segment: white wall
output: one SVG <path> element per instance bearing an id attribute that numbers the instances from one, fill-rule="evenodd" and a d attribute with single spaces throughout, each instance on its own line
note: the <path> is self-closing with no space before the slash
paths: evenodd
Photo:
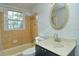
<path id="1" fill-rule="evenodd" d="M 79 55 L 79 42 L 78 44 L 79 40 L 79 4 L 76 3 L 68 4 L 69 8 L 69 17 L 68 22 L 65 28 L 61 30 L 57 31 L 52 28 L 51 28 L 49 20 L 51 19 L 49 18 L 50 14 L 51 4 L 45 4 L 47 3 L 43 4 L 42 3 L 38 5 L 33 9 L 34 12 L 38 12 L 38 27 L 39 35 L 42 35 L 47 37 L 48 35 L 52 35 L 56 32 L 58 32 L 59 36 L 67 38 L 72 38 L 77 40 L 77 44 L 76 55 Z"/>

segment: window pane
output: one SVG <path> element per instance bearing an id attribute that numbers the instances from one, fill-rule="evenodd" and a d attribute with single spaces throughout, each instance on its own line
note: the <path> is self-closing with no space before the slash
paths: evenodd
<path id="1" fill-rule="evenodd" d="M 23 18 L 23 14 L 18 12 L 8 11 L 8 19 L 13 20 L 22 20 Z"/>
<path id="2" fill-rule="evenodd" d="M 8 25 L 8 29 L 13 29 L 13 26 L 9 24 Z"/>
<path id="3" fill-rule="evenodd" d="M 23 14 L 19 12 L 9 11 L 8 12 L 8 28 L 11 29 L 22 29 L 23 27 Z"/>
<path id="4" fill-rule="evenodd" d="M 18 16 L 14 16 L 13 19 L 14 20 L 18 20 Z"/>
<path id="5" fill-rule="evenodd" d="M 22 21 L 13 21 L 9 20 L 8 23 L 9 30 L 10 28 L 13 29 L 14 28 L 15 29 L 19 29 L 23 28 L 23 24 Z"/>
<path id="6" fill-rule="evenodd" d="M 11 15 L 12 17 L 13 13 L 12 11 L 8 11 L 8 15 Z"/>
<path id="7" fill-rule="evenodd" d="M 13 19 L 13 12 L 12 11 L 8 11 L 8 19 Z"/>
<path id="8" fill-rule="evenodd" d="M 21 21 L 17 21 L 15 25 L 13 26 L 16 28 L 22 28 L 22 25 L 21 27 L 22 23 Z"/>

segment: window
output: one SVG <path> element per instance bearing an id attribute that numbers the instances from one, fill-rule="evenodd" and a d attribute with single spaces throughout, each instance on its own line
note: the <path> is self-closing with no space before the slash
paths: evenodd
<path id="1" fill-rule="evenodd" d="M 24 24 L 23 19 L 24 21 L 23 13 L 19 12 L 12 11 L 8 11 L 7 24 L 7 29 L 12 30 L 20 30 L 24 28 Z"/>

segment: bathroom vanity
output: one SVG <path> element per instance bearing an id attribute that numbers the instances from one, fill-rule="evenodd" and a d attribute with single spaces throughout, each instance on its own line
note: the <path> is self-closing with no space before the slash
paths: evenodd
<path id="1" fill-rule="evenodd" d="M 53 37 L 49 37 L 49 38 L 42 41 L 36 42 L 36 56 L 69 56 L 67 55 L 72 56 L 74 56 L 75 55 L 76 41 L 72 39 L 59 38 L 58 35 L 59 37 L 58 32 L 59 30 L 63 29 L 66 25 L 68 21 L 69 17 L 69 9 L 67 4 L 63 3 L 62 4 L 60 3 L 54 3 L 56 4 L 52 5 L 50 15 L 50 24 L 52 28 L 56 30 L 56 32 L 55 32 Z"/>
<path id="2" fill-rule="evenodd" d="M 37 42 L 36 43 L 36 54 L 35 52 L 36 56 L 74 56 L 75 55 L 76 41 L 72 39 L 67 39 L 61 38 L 61 42 L 55 42 L 53 38 L 50 38 L 45 40 Z"/>

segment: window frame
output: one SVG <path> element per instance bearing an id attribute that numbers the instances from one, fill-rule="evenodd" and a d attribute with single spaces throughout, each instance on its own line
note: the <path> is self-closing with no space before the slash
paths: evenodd
<path id="1" fill-rule="evenodd" d="M 5 31 L 10 31 L 10 30 L 24 30 L 25 29 L 25 13 L 17 10 L 14 10 L 13 9 L 11 10 L 11 9 L 6 9 L 4 10 L 4 29 Z M 8 28 L 8 11 L 18 12 L 23 14 L 23 20 L 17 20 L 17 21 L 21 21 L 23 26 L 22 28 L 16 28 L 16 29 L 14 28 L 14 29 L 10 29 Z M 14 20 L 13 20 L 14 21 Z M 15 21 L 16 21 L 16 20 Z"/>

